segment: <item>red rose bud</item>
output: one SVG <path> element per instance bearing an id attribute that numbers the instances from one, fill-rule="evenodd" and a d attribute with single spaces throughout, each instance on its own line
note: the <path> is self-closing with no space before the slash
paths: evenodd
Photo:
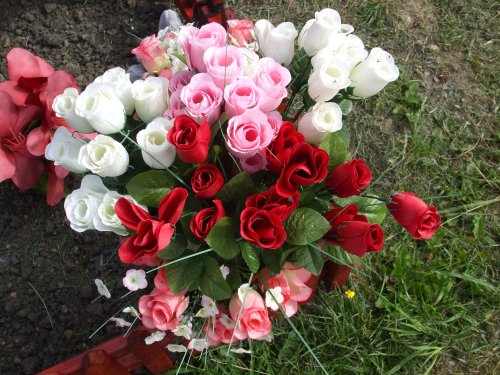
<path id="1" fill-rule="evenodd" d="M 326 236 L 330 235 L 336 232 L 337 227 L 341 224 L 346 221 L 352 221 L 355 217 L 361 215 L 357 215 L 357 206 L 352 203 L 344 207 L 339 207 L 332 209 L 324 214 L 323 215 L 329 222 L 332 228 L 327 232 Z"/>
<path id="2" fill-rule="evenodd" d="M 358 195 L 360 195 L 362 190 L 367 187 L 371 180 L 371 173 L 368 167 L 362 159 L 354 159 L 350 161 L 340 165 L 333 169 L 329 177 L 325 183 L 332 193 L 342 198 Z"/>
<path id="3" fill-rule="evenodd" d="M 241 212 L 240 219 L 240 233 L 243 238 L 251 243 L 263 248 L 273 249 L 277 249 L 285 242 L 287 235 L 280 217 L 276 214 L 265 210 L 261 210 L 254 208 L 246 208 Z"/>
<path id="4" fill-rule="evenodd" d="M 284 165 L 289 159 L 292 148 L 299 143 L 305 142 L 305 139 L 302 133 L 298 132 L 295 127 L 291 122 L 287 121 L 283 122 L 277 135 L 273 141 L 265 150 L 265 154 L 267 161 L 267 169 L 274 173 L 279 174 L 283 169 Z"/>
<path id="5" fill-rule="evenodd" d="M 201 199 L 212 199 L 222 187 L 224 185 L 225 181 L 223 176 L 219 169 L 214 165 L 210 164 L 201 164 L 195 171 L 191 179 L 191 185 L 192 189 L 195 194 L 196 198 Z"/>
<path id="6" fill-rule="evenodd" d="M 203 240 L 205 239 L 215 224 L 221 219 L 225 216 L 225 210 L 223 206 L 222 201 L 218 200 L 213 200 L 214 207 L 206 208 L 201 210 L 191 219 L 190 224 L 190 230 L 198 239 Z"/>
<path id="7" fill-rule="evenodd" d="M 336 231 L 337 245 L 344 249 L 346 251 L 359 257 L 364 256 L 366 252 L 377 252 L 382 249 L 384 242 L 384 234 L 381 228 L 378 224 L 371 224 L 365 221 L 346 221 L 339 226 Z"/>
<path id="8" fill-rule="evenodd" d="M 210 128 L 208 122 L 204 119 L 202 124 L 200 125 L 193 119 L 187 115 L 180 115 L 175 118 L 173 127 L 169 129 L 167 136 L 167 140 L 176 147 L 177 153 L 180 159 L 186 163 L 199 163 L 204 162 L 208 154 L 210 139 Z"/>
<path id="9" fill-rule="evenodd" d="M 293 147 L 288 160 L 276 184 L 276 190 L 282 197 L 289 197 L 295 194 L 298 186 L 308 186 L 320 182 L 326 178 L 329 157 L 326 151 L 312 146 L 306 143 L 299 143 Z"/>
<path id="10" fill-rule="evenodd" d="M 387 206 L 395 220 L 412 234 L 415 239 L 429 239 L 433 236 L 440 226 L 441 216 L 436 213 L 437 208 L 433 206 L 429 206 L 414 194 L 410 192 L 398 192 L 391 197 L 391 201 Z"/>
<path id="11" fill-rule="evenodd" d="M 244 206 L 247 208 L 251 207 L 268 211 L 278 215 L 282 221 L 285 221 L 288 217 L 298 206 L 300 202 L 300 194 L 297 190 L 291 197 L 284 197 L 278 194 L 274 185 L 267 190 L 267 191 L 251 195 L 247 199 Z"/>

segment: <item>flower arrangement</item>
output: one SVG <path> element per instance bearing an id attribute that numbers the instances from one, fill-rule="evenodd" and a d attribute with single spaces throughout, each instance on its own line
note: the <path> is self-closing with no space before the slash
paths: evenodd
<path id="1" fill-rule="evenodd" d="M 72 128 L 59 127 L 45 150 L 46 157 L 67 170 L 84 174 L 80 188 L 67 195 L 64 207 L 72 228 L 80 233 L 87 230 L 112 231 L 123 238 L 117 253 L 121 262 L 131 266 L 122 283 L 136 298 L 138 309 L 131 306 L 124 311 L 153 331 L 147 342 L 160 341 L 168 330 L 180 338 L 177 344 L 168 345 L 170 351 L 206 350 L 209 346 L 230 345 L 247 339 L 264 340 L 272 339 L 272 318 L 282 314 L 290 318 L 313 297 L 319 276 L 327 259 L 345 265 L 383 249 L 384 235 L 381 225 L 388 211 L 415 239 L 429 239 L 440 226 L 440 215 L 411 192 L 393 192 L 388 199 L 366 194 L 373 177 L 367 164 L 349 153 L 349 131 L 342 123 L 352 109 L 354 101 L 370 97 L 398 78 L 399 72 L 390 54 L 377 47 L 368 52 L 350 25 L 343 24 L 337 11 L 325 8 L 308 21 L 299 34 L 292 23 L 286 22 L 275 27 L 268 21 L 230 20 L 227 30 L 213 22 L 198 29 L 191 25 L 169 27 L 146 39 L 133 51 L 144 65 L 145 73 L 133 82 L 124 68 L 111 68 L 80 93 L 71 86 L 53 100 L 52 110 Z M 99 292 L 109 298 L 109 289 L 98 279 Z M 131 326 L 122 318 L 112 317 L 119 326 Z"/>

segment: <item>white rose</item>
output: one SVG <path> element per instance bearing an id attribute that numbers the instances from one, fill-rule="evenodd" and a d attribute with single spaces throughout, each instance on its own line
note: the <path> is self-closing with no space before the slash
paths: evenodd
<path id="1" fill-rule="evenodd" d="M 277 62 L 284 65 L 289 65 L 291 62 L 294 55 L 294 42 L 298 34 L 292 22 L 284 22 L 275 27 L 267 20 L 261 19 L 254 24 L 257 32 L 257 39 L 260 49 L 265 57 L 271 57 Z"/>
<path id="2" fill-rule="evenodd" d="M 349 71 L 356 65 L 362 61 L 368 56 L 368 52 L 365 48 L 361 39 L 355 35 L 336 34 L 329 38 L 328 45 L 319 51 L 311 60 L 311 62 L 314 68 L 319 67 L 330 60 L 335 59 L 340 60 L 347 66 Z"/>
<path id="3" fill-rule="evenodd" d="M 64 126 L 60 126 L 56 130 L 51 142 L 47 146 L 45 150 L 45 158 L 54 161 L 54 165 L 59 165 L 71 172 L 78 173 L 83 173 L 89 170 L 83 166 L 78 162 L 78 158 L 81 147 L 85 145 L 85 141 L 74 136 Z"/>
<path id="4" fill-rule="evenodd" d="M 167 110 L 169 98 L 168 97 L 168 88 L 169 82 L 167 79 L 160 77 L 154 77 L 150 76 L 144 80 L 138 80 L 133 83 L 132 89 L 132 93 L 134 100 L 137 114 L 143 122 L 148 123 L 154 119 L 163 115 L 163 113 Z"/>
<path id="5" fill-rule="evenodd" d="M 123 104 L 118 97 L 114 94 L 113 90 L 109 85 L 105 84 L 91 83 L 85 90 L 76 101 L 75 111 L 77 115 L 85 118 L 97 132 L 104 134 L 110 134 L 120 132 L 124 127 L 126 122 L 125 109 Z"/>
<path id="6" fill-rule="evenodd" d="M 108 136 L 103 135 L 99 135 L 94 139 L 80 149 L 78 160 L 80 164 L 89 169 L 93 173 L 103 177 L 116 177 L 122 175 L 127 169 L 129 162 L 129 156 L 123 145 Z"/>
<path id="7" fill-rule="evenodd" d="M 123 197 L 136 204 L 138 203 L 130 196 L 128 195 L 123 196 L 115 191 L 108 191 L 103 195 L 102 200 L 97 209 L 97 215 L 94 215 L 93 222 L 95 229 L 99 231 L 108 231 L 113 232 L 123 237 L 129 233 L 118 217 L 115 211 L 115 205 L 118 199 Z M 148 210 L 145 206 L 140 205 L 143 209 Z"/>
<path id="8" fill-rule="evenodd" d="M 369 56 L 352 70 L 350 77 L 352 82 L 351 84 L 354 88 L 353 94 L 359 97 L 366 98 L 375 95 L 385 87 L 388 83 L 396 80 L 399 76 L 399 71 L 396 65 L 395 65 L 393 56 L 380 48 L 376 47 L 371 50 Z"/>
<path id="9" fill-rule="evenodd" d="M 94 224 L 94 218 L 97 214 L 98 208 L 102 201 L 103 197 L 108 191 L 99 177 L 94 175 L 86 175 L 82 180 L 80 188 L 74 191 L 66 197 L 64 204 L 64 208 L 72 229 L 78 232 L 83 232 L 90 229 L 95 229 Z"/>
<path id="10" fill-rule="evenodd" d="M 126 73 L 124 69 L 120 67 L 116 67 L 106 71 L 103 75 L 96 78 L 93 82 L 100 84 L 105 84 L 109 85 L 112 89 L 114 93 L 120 100 L 124 106 L 126 113 L 129 115 L 133 114 L 134 110 L 134 101 L 132 95 L 132 83 L 130 80 L 130 74 Z"/>
<path id="11" fill-rule="evenodd" d="M 350 84 L 349 73 L 349 69 L 342 61 L 336 60 L 330 60 L 322 65 L 319 69 L 314 69 L 308 80 L 308 93 L 311 98 L 317 102 L 329 101 L 331 99 L 342 89 L 347 88 Z"/>
<path id="12" fill-rule="evenodd" d="M 307 142 L 316 145 L 320 143 L 326 135 L 327 133 L 339 131 L 342 127 L 342 111 L 340 107 L 337 103 L 327 102 L 322 102 L 315 105 L 310 112 L 306 113 L 298 123 L 298 131 L 302 133 L 305 137 Z"/>
<path id="13" fill-rule="evenodd" d="M 173 121 L 162 117 L 158 117 L 146 126 L 146 128 L 140 131 L 137 135 L 137 141 L 142 151 L 142 156 L 146 164 L 152 168 L 157 169 L 166 169 L 174 162 L 176 154 L 175 146 L 168 142 L 166 138 L 168 130 L 173 126 Z"/>
<path id="14" fill-rule="evenodd" d="M 63 94 L 58 95 L 53 101 L 52 108 L 58 118 L 59 117 L 64 118 L 73 129 L 79 132 L 84 133 L 90 133 L 94 132 L 94 130 L 89 122 L 84 118 L 77 115 L 75 111 L 75 105 L 77 100 L 79 96 L 78 92 L 76 88 L 71 87 L 64 90 Z"/>
<path id="15" fill-rule="evenodd" d="M 332 9 L 326 8 L 318 12 L 315 13 L 315 19 L 310 20 L 306 23 L 301 31 L 298 42 L 300 47 L 304 48 L 305 52 L 310 56 L 314 56 L 318 51 L 327 45 L 329 36 L 341 32 L 341 19 L 339 13 Z"/>

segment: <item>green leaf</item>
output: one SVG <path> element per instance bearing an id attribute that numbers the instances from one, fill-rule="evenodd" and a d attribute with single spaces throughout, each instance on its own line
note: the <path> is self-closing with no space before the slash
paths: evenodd
<path id="1" fill-rule="evenodd" d="M 208 296 L 216 300 L 222 300 L 230 298 L 232 296 L 232 292 L 231 288 L 228 283 L 223 277 L 220 268 L 220 266 L 216 259 L 209 257 L 205 257 L 204 262 L 204 269 L 199 280 L 199 286 L 203 294 Z"/>
<path id="2" fill-rule="evenodd" d="M 361 258 L 349 253 L 338 246 L 333 245 L 325 242 L 322 249 L 331 256 L 327 258 L 333 261 L 338 264 L 345 265 L 350 265 L 355 263 L 359 263 L 365 258 Z"/>
<path id="3" fill-rule="evenodd" d="M 353 197 L 343 198 L 334 197 L 333 200 L 341 206 L 345 206 L 350 203 L 354 203 L 358 208 L 358 213 L 366 216 L 369 222 L 372 223 L 381 224 L 384 220 L 386 216 L 388 211 L 387 207 L 385 203 L 377 199 L 359 196 L 351 196 Z"/>
<path id="4" fill-rule="evenodd" d="M 235 291 L 241 286 L 243 282 L 238 268 L 234 265 L 230 266 L 226 264 L 230 269 L 230 272 L 226 279 L 226 280 L 233 291 Z"/>
<path id="5" fill-rule="evenodd" d="M 203 259 L 198 256 L 175 263 L 166 266 L 166 278 L 170 287 L 174 293 L 179 293 L 184 290 L 191 290 L 197 287 L 198 283 L 198 279 L 204 269 L 204 264 Z"/>
<path id="6" fill-rule="evenodd" d="M 345 100 L 340 101 L 339 105 L 341 109 L 342 113 L 343 116 L 347 116 L 352 110 L 353 106 L 352 101 L 347 99 L 343 99 Z"/>
<path id="7" fill-rule="evenodd" d="M 183 215 L 179 221 L 187 238 L 187 240 L 193 243 L 198 243 L 201 241 L 191 232 L 190 225 L 191 219 L 195 216 L 195 212 L 188 212 Z"/>
<path id="8" fill-rule="evenodd" d="M 149 206 L 157 207 L 164 196 L 168 194 L 175 185 L 175 178 L 165 171 L 161 170 L 152 170 L 138 174 L 130 179 L 126 186 L 128 192 L 138 203 Z"/>
<path id="9" fill-rule="evenodd" d="M 216 198 L 221 200 L 225 203 L 232 202 L 236 202 L 245 198 L 255 191 L 255 186 L 252 179 L 246 172 L 243 172 L 238 174 L 229 180 L 216 195 Z"/>
<path id="10" fill-rule="evenodd" d="M 320 251 L 309 246 L 300 246 L 302 247 L 297 247 L 296 251 L 290 256 L 288 260 L 294 264 L 302 267 L 308 270 L 315 275 L 319 275 L 323 267 L 324 261 Z"/>
<path id="11" fill-rule="evenodd" d="M 259 271 L 260 265 L 260 253 L 258 248 L 251 244 L 245 241 L 240 242 L 240 247 L 243 258 L 245 261 L 251 272 L 255 273 Z"/>
<path id="12" fill-rule="evenodd" d="M 335 167 L 345 162 L 349 159 L 349 154 L 348 150 L 349 144 L 349 133 L 346 127 L 345 127 L 340 130 L 332 133 L 328 133 L 320 144 L 320 148 L 326 151 L 330 158 L 328 167 L 331 168 Z"/>
<path id="13" fill-rule="evenodd" d="M 171 260 L 175 259 L 180 258 L 182 254 L 183 254 L 187 247 L 187 238 L 183 234 L 177 233 L 168 246 L 157 254 L 157 257 L 161 259 L 167 259 Z"/>
<path id="14" fill-rule="evenodd" d="M 262 248 L 260 251 L 263 263 L 268 268 L 269 268 L 274 275 L 280 273 L 282 264 L 281 261 L 283 252 L 282 248 L 274 250 Z"/>
<path id="15" fill-rule="evenodd" d="M 329 222 L 320 214 L 316 211 L 312 209 L 304 207 L 301 207 L 292 212 L 292 213 L 285 222 L 284 226 L 287 233 L 287 242 L 293 245 L 307 245 L 323 237 L 323 236 L 330 228 Z"/>
<path id="16" fill-rule="evenodd" d="M 306 53 L 303 48 L 300 48 L 295 55 L 292 61 L 290 71 L 292 79 L 290 86 L 292 90 L 296 92 L 300 90 L 307 82 L 311 72 L 312 68 L 311 59 Z"/>
<path id="17" fill-rule="evenodd" d="M 228 217 L 224 217 L 216 223 L 208 235 L 205 240 L 212 249 L 221 257 L 228 260 L 234 258 L 240 254 L 240 248 L 238 243 L 236 240 L 236 227 L 232 218 Z"/>

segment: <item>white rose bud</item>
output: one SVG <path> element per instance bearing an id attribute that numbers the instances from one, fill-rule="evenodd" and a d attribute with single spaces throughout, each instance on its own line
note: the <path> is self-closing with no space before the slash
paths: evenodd
<path id="1" fill-rule="evenodd" d="M 114 208 L 117 200 L 123 197 L 134 203 L 136 203 L 131 196 L 125 195 L 124 197 L 115 191 L 108 191 L 103 195 L 102 200 L 97 209 L 97 215 L 94 215 L 93 222 L 95 229 L 99 231 L 108 231 L 113 232 L 121 236 L 127 235 L 128 231 L 117 216 Z M 147 208 L 141 205 L 141 207 L 147 210 Z"/>
<path id="2" fill-rule="evenodd" d="M 78 158 L 81 147 L 82 147 L 86 144 L 84 140 L 72 135 L 65 126 L 61 126 L 56 129 L 51 142 L 47 146 L 45 150 L 45 158 L 54 161 L 54 165 L 59 165 L 71 172 L 78 173 L 83 173 L 89 170 L 83 166 L 78 162 Z"/>
<path id="3" fill-rule="evenodd" d="M 82 180 L 80 189 L 75 190 L 66 197 L 64 204 L 64 208 L 72 229 L 78 232 L 83 232 L 90 229 L 95 229 L 94 224 L 94 218 L 97 214 L 98 208 L 102 201 L 103 197 L 108 191 L 99 177 L 94 175 L 86 175 Z"/>
<path id="4" fill-rule="evenodd" d="M 399 76 L 399 71 L 396 65 L 395 65 L 393 56 L 387 52 L 378 47 L 371 50 L 369 56 L 352 70 L 350 77 L 352 82 L 351 84 L 354 88 L 353 94 L 358 97 L 365 98 L 375 95 L 383 89 L 388 83 L 396 80 Z"/>
<path id="5" fill-rule="evenodd" d="M 143 122 L 148 123 L 154 119 L 163 115 L 163 113 L 167 110 L 169 98 L 168 97 L 168 88 L 169 82 L 167 79 L 160 77 L 155 77 L 151 76 L 143 80 L 138 80 L 133 83 L 132 89 L 132 93 L 134 100 L 137 114 Z"/>
<path id="6" fill-rule="evenodd" d="M 255 27 L 257 31 L 257 39 L 260 49 L 265 57 L 271 57 L 277 62 L 284 65 L 289 65 L 291 62 L 294 55 L 294 42 L 298 35 L 297 31 L 292 22 L 284 22 L 275 27 L 267 20 L 262 19 L 256 22 Z"/>
<path id="7" fill-rule="evenodd" d="M 77 115 L 75 111 L 75 105 L 77 100 L 79 96 L 78 92 L 76 88 L 71 87 L 64 90 L 63 94 L 58 95 L 53 101 L 52 108 L 58 118 L 59 117 L 64 118 L 69 125 L 75 130 L 81 133 L 90 133 L 94 132 L 94 130 L 89 122 L 84 118 Z"/>
<path id="8" fill-rule="evenodd" d="M 339 131 L 342 127 L 342 111 L 340 107 L 337 103 L 327 102 L 322 102 L 315 105 L 310 112 L 306 113 L 298 123 L 298 131 L 302 133 L 308 142 L 315 145 L 319 144 L 328 133 Z"/>
<path id="9" fill-rule="evenodd" d="M 166 169 L 174 162 L 176 154 L 176 150 L 175 146 L 168 142 L 166 138 L 168 130 L 173 126 L 173 121 L 162 117 L 158 117 L 146 126 L 146 128 L 140 131 L 137 135 L 137 141 L 142 151 L 142 156 L 146 164 L 152 168 L 157 169 Z"/>
<path id="10" fill-rule="evenodd" d="M 253 78 L 257 70 L 259 59 L 259 58 L 258 54 L 251 50 L 243 47 L 239 49 L 242 52 L 243 58 L 242 74 L 250 78 Z"/>
<path id="11" fill-rule="evenodd" d="M 315 13 L 315 19 L 307 22 L 301 31 L 298 42 L 300 47 L 304 48 L 305 52 L 310 56 L 314 56 L 318 51 L 327 45 L 329 36 L 341 32 L 341 19 L 339 13 L 332 9 L 326 8 L 318 12 Z"/>
<path id="12" fill-rule="evenodd" d="M 112 88 L 105 84 L 91 83 L 85 90 L 76 101 L 75 111 L 77 115 L 85 118 L 98 133 L 105 134 L 112 134 L 120 131 L 125 127 L 126 119 L 124 105 L 114 93 Z"/>
<path id="13" fill-rule="evenodd" d="M 334 59 L 342 61 L 347 67 L 349 71 L 356 65 L 362 61 L 368 56 L 368 52 L 365 48 L 361 39 L 355 35 L 335 34 L 330 38 L 327 46 L 319 51 L 311 60 L 311 62 L 314 68 L 319 67 L 330 60 Z"/>
<path id="14" fill-rule="evenodd" d="M 331 60 L 324 64 L 318 69 L 314 69 L 308 80 L 308 94 L 314 101 L 319 102 L 328 101 L 334 97 L 340 90 L 349 86 L 351 82 L 349 78 L 349 69 L 342 61 L 336 60 Z"/>
<path id="15" fill-rule="evenodd" d="M 106 71 L 103 75 L 96 78 L 93 82 L 100 84 L 105 84 L 109 85 L 112 89 L 114 93 L 120 100 L 124 106 L 126 113 L 129 115 L 133 114 L 134 110 L 134 101 L 132 95 L 132 83 L 130 80 L 130 76 L 123 68 L 119 67 L 115 67 Z"/>
<path id="16" fill-rule="evenodd" d="M 78 159 L 79 163 L 94 173 L 102 177 L 116 177 L 122 175 L 127 169 L 129 162 L 129 156 L 123 145 L 108 136 L 103 135 L 99 135 L 94 139 L 80 149 L 79 157 Z"/>

